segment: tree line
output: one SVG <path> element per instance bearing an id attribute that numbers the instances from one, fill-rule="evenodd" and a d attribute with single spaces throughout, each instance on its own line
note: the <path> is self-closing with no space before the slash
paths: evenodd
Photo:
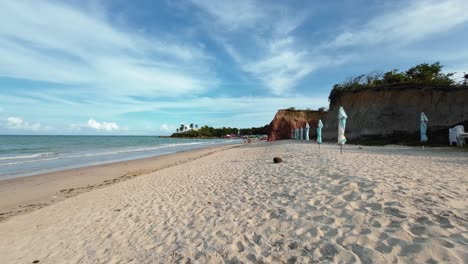
<path id="1" fill-rule="evenodd" d="M 181 124 L 179 128 L 176 129 L 177 133 L 182 132 L 189 131 L 189 129 L 190 127 L 190 130 L 197 129 L 199 125 L 195 124 L 192 123 L 188 126 L 184 124 Z"/>
<path id="2" fill-rule="evenodd" d="M 171 137 L 178 137 L 201 138 L 207 138 L 220 137 L 224 137 L 229 134 L 233 134 L 242 136 L 251 135 L 265 135 L 268 131 L 269 126 L 268 124 L 262 127 L 240 128 L 242 129 L 229 127 L 215 128 L 206 125 L 199 128 L 197 125 L 192 126 L 190 130 L 186 129 L 181 130 L 182 126 L 176 130 L 177 132 L 172 134 Z"/>

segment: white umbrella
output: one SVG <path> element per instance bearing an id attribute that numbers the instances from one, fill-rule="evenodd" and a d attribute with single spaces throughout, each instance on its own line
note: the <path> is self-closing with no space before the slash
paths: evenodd
<path id="1" fill-rule="evenodd" d="M 428 141 L 427 132 L 427 127 L 428 121 L 429 121 L 427 117 L 424 113 L 425 112 L 421 112 L 420 117 L 420 140 L 422 144 L 423 142 L 423 150 L 424 148 L 424 143 Z"/>
<path id="2" fill-rule="evenodd" d="M 340 106 L 338 113 L 338 143 L 341 147 L 341 154 L 342 152 L 342 148 L 343 146 L 346 142 L 345 132 L 347 115 L 346 114 L 343 108 L 343 107 Z"/>
<path id="3" fill-rule="evenodd" d="M 320 147 L 321 142 L 322 144 L 322 133 L 321 133 L 323 126 L 323 124 L 321 120 L 318 121 L 317 134 L 317 142 L 319 145 L 319 149 Z"/>

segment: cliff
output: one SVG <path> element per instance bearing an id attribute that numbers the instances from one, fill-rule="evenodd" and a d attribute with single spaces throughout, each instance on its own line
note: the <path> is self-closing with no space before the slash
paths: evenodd
<path id="1" fill-rule="evenodd" d="M 350 143 L 366 143 L 389 144 L 396 143 L 415 144 L 419 143 L 419 124 L 420 112 L 424 112 L 429 119 L 428 130 L 429 144 L 448 144 L 448 128 L 462 123 L 468 129 L 468 87 L 430 87 L 418 85 L 396 85 L 376 87 L 351 91 L 340 91 L 334 90 L 330 95 L 330 104 L 327 116 L 324 118 L 323 139 L 332 142 L 336 141 L 337 135 L 337 110 L 342 105 L 348 115 L 346 131 L 346 137 Z"/>
<path id="2" fill-rule="evenodd" d="M 278 111 L 269 126 L 268 135 L 268 140 L 270 141 L 274 140 L 289 139 L 291 138 L 291 129 L 296 128 L 304 127 L 307 121 L 311 127 L 309 131 L 309 137 L 313 138 L 316 137 L 316 132 L 315 127 L 317 127 L 318 120 L 323 118 L 326 113 L 325 111 L 303 110 L 296 110 L 284 109 Z"/>

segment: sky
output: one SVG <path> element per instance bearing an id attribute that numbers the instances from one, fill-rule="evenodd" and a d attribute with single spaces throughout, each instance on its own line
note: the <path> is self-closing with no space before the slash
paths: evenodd
<path id="1" fill-rule="evenodd" d="M 394 69 L 405 70 L 420 63 L 440 61 L 446 72 L 457 72 L 455 79 L 460 82 L 463 72 L 468 72 L 468 0 L 403 0 L 265 1 L 243 0 L 229 1 L 207 0 L 140 0 L 136 1 L 116 0 L 71 0 L 53 1 L 1 0 L 0 5 L 0 134 L 135 135 L 169 135 L 182 124 L 194 124 L 218 127 L 228 126 L 242 128 L 265 125 L 272 120 L 277 110 L 290 107 L 315 109 L 328 106 L 328 96 L 333 84 L 364 73 L 388 71 Z"/>

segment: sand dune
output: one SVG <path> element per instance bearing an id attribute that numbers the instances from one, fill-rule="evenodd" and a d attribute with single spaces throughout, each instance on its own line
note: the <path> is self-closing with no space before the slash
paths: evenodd
<path id="1" fill-rule="evenodd" d="M 286 142 L 245 146 L 216 153 L 179 165 L 75 196 L 30 213 L 13 217 L 0 223 L 0 263 L 30 263 L 35 260 L 45 263 L 289 263 L 329 262 L 348 263 L 468 263 L 468 153 L 453 150 L 400 147 L 368 147 L 346 146 L 344 154 L 340 155 L 337 146 L 324 144 L 318 152 L 317 145 Z M 284 163 L 273 164 L 272 159 L 276 156 L 283 157 Z"/>

